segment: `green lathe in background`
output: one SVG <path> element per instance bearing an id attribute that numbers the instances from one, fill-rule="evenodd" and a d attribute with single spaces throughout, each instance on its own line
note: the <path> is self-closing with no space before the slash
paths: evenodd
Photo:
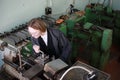
<path id="1" fill-rule="evenodd" d="M 79 58 L 81 58 L 87 60 L 88 60 L 89 63 L 93 66 L 100 69 L 103 69 L 107 62 L 108 62 L 110 53 L 110 49 L 112 42 L 112 35 L 113 31 L 111 29 L 105 28 L 95 25 L 92 23 L 88 22 L 85 20 L 86 18 L 85 16 L 79 17 L 76 18 L 74 14 L 71 18 L 65 21 L 64 26 L 61 26 L 64 24 L 60 24 L 62 29 L 59 29 L 64 32 L 64 30 L 66 34 L 67 32 L 67 36 L 69 40 L 70 39 L 73 49 L 72 56 L 71 54 L 71 59 L 75 59 L 73 61 Z"/>

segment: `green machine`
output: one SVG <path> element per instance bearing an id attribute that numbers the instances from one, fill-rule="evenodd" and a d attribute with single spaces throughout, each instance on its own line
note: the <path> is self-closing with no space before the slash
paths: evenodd
<path id="1" fill-rule="evenodd" d="M 111 12 L 109 12 L 111 11 L 107 9 L 109 8 L 104 8 L 103 6 L 99 5 L 96 6 L 92 8 L 88 7 L 86 7 L 85 12 L 86 12 L 85 17 L 86 15 L 86 21 L 92 23 L 96 25 L 98 25 L 102 27 L 103 25 L 103 27 L 112 28 L 114 27 L 115 13 Z"/>
<path id="2" fill-rule="evenodd" d="M 33 43 L 29 42 L 24 46 L 22 47 L 21 52 L 22 56 L 25 58 L 26 58 L 32 55 L 33 53 L 32 54 L 33 50 L 32 52 L 33 48 L 32 50 L 32 44 Z"/>
<path id="3" fill-rule="evenodd" d="M 102 27 L 108 28 L 113 30 L 113 43 L 118 44 L 120 44 L 119 42 L 120 38 L 119 33 L 120 35 L 120 11 L 118 10 L 113 10 L 111 5 L 111 3 L 112 5 L 111 0 L 108 0 L 108 4 L 109 5 L 105 6 L 101 4 L 98 4 L 92 5 L 92 3 L 90 7 L 86 7 L 85 12 L 86 12 L 85 17 L 86 15 L 86 21 Z"/>
<path id="4" fill-rule="evenodd" d="M 83 58 L 87 60 L 90 64 L 91 65 L 97 68 L 102 69 L 104 68 L 109 59 L 110 52 L 110 48 L 112 43 L 112 33 L 113 31 L 111 29 L 103 28 L 99 26 L 94 25 L 91 23 L 85 21 L 86 17 L 85 16 L 81 17 L 78 21 L 78 18 L 77 21 L 75 17 L 74 19 L 69 19 L 65 21 L 64 26 L 60 26 L 62 27 L 66 27 L 67 28 L 66 31 L 68 39 L 70 36 L 70 40 L 73 48 L 72 48 L 73 50 L 71 58 Z M 79 49 L 80 48 L 82 49 Z"/>

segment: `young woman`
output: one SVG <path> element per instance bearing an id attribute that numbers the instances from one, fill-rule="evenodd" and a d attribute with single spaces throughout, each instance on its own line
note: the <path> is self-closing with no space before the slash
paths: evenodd
<path id="1" fill-rule="evenodd" d="M 44 52 L 46 54 L 50 56 L 50 57 L 55 56 L 55 59 L 59 58 L 63 60 L 63 61 L 67 63 L 69 59 L 68 59 L 70 55 L 71 51 L 71 45 L 67 38 L 64 35 L 60 30 L 52 28 L 51 26 L 47 26 L 45 22 L 39 18 L 36 18 L 32 19 L 30 22 L 29 20 L 28 26 L 28 30 L 31 36 L 31 40 L 33 45 L 33 49 L 35 53 L 35 54 L 39 54 L 40 52 L 40 50 Z"/>

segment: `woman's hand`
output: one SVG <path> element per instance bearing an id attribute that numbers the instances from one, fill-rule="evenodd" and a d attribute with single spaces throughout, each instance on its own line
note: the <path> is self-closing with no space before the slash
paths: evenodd
<path id="1" fill-rule="evenodd" d="M 33 48 L 36 53 L 39 53 L 40 51 L 40 46 L 36 45 L 33 45 Z"/>

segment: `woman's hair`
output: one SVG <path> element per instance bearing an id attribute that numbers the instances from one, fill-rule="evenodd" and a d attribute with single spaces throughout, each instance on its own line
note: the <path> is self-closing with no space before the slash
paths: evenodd
<path id="1" fill-rule="evenodd" d="M 39 18 L 35 18 L 31 20 L 28 22 L 28 27 L 32 27 L 34 29 L 42 31 L 40 32 L 45 32 L 47 28 L 46 25 L 46 23 L 42 20 Z"/>

